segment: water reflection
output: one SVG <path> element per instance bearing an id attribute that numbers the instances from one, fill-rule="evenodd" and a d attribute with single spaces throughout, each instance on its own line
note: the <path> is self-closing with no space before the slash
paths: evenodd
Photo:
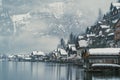
<path id="1" fill-rule="evenodd" d="M 87 73 L 83 71 L 85 70 L 77 66 L 74 66 L 70 64 L 64 64 L 50 63 L 34 62 L 0 62 L 0 80 L 120 80 L 120 77 L 118 73 L 110 73 L 112 74 L 106 73 L 93 73 L 95 74 L 91 73 Z"/>

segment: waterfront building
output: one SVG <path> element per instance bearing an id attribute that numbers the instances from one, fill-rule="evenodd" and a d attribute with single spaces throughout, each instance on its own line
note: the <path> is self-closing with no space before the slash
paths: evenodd
<path id="1" fill-rule="evenodd" d="M 114 38 L 116 42 L 118 48 L 119 46 L 120 48 L 120 18 L 114 26 L 114 32 L 115 30 L 114 34 L 115 32 L 115 37 Z"/>
<path id="2" fill-rule="evenodd" d="M 120 48 L 92 48 L 94 49 L 89 49 L 89 50 L 82 54 L 82 58 L 84 59 L 84 66 L 87 66 L 85 67 L 89 69 L 93 64 L 99 64 L 97 63 L 102 64 L 120 64 Z"/>
<path id="3" fill-rule="evenodd" d="M 66 50 L 68 54 L 68 58 L 69 57 L 72 55 L 77 54 L 77 52 L 75 44 L 67 44 L 67 49 Z"/>
<path id="4" fill-rule="evenodd" d="M 30 55 L 32 59 L 32 61 L 42 61 L 45 55 L 45 53 L 40 51 L 33 51 Z"/>

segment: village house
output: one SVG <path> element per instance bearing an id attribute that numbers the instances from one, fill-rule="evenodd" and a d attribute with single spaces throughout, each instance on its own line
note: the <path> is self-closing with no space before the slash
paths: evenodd
<path id="1" fill-rule="evenodd" d="M 103 18 L 106 20 L 107 24 L 110 24 L 112 26 L 115 24 L 120 17 L 120 3 L 118 2 L 114 3 L 116 2 L 112 3 L 111 4 L 109 12 L 106 13 Z"/>
<path id="2" fill-rule="evenodd" d="M 68 54 L 68 57 L 72 55 L 77 54 L 76 49 L 76 45 L 74 44 L 67 44 L 67 49 L 66 50 Z"/>
<path id="3" fill-rule="evenodd" d="M 120 17 L 119 12 L 120 14 L 120 3 L 111 3 L 110 10 L 111 15 L 112 17 L 110 18 L 114 19 L 118 19 L 116 18 Z"/>
<path id="4" fill-rule="evenodd" d="M 45 53 L 40 51 L 33 51 L 30 55 L 32 59 L 32 61 L 42 61 L 44 59 Z"/>
<path id="5" fill-rule="evenodd" d="M 92 48 L 94 49 L 90 49 L 86 51 L 86 52 L 82 54 L 82 58 L 84 59 L 84 66 L 88 69 L 90 69 L 91 68 L 93 64 L 120 64 L 120 48 Z"/>
<path id="6" fill-rule="evenodd" d="M 114 34 L 115 32 L 115 38 L 114 36 L 117 47 L 120 47 L 120 18 L 114 26 L 114 32 L 115 30 Z"/>
<path id="7" fill-rule="evenodd" d="M 85 37 L 81 37 L 81 39 L 79 35 L 80 40 L 79 38 L 78 42 L 77 46 L 78 44 L 77 51 L 76 59 L 81 61 L 82 57 L 82 53 L 86 50 L 87 47 L 88 49 L 88 42 Z"/>
<path id="8" fill-rule="evenodd" d="M 58 52 L 60 56 L 60 60 L 67 60 L 68 54 L 64 49 L 58 48 Z"/>

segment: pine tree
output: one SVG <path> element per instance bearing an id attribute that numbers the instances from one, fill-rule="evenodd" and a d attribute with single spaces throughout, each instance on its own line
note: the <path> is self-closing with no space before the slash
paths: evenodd
<path id="1" fill-rule="evenodd" d="M 87 26 L 86 33 L 87 34 L 89 34 L 89 28 Z"/>
<path id="2" fill-rule="evenodd" d="M 99 9 L 98 16 L 98 21 L 101 21 L 103 18 L 103 14 L 101 9 Z"/>
<path id="3" fill-rule="evenodd" d="M 61 38 L 60 43 L 61 48 L 65 49 L 65 42 L 63 38 Z"/>
<path id="4" fill-rule="evenodd" d="M 67 41 L 71 44 L 75 43 L 74 42 L 74 36 L 72 32 L 71 33 L 69 37 L 69 41 Z"/>

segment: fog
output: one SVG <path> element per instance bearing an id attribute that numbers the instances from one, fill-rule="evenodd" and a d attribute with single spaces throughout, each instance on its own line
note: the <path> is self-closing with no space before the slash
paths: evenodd
<path id="1" fill-rule="evenodd" d="M 15 3 L 12 3 L 12 6 L 9 2 L 5 5 L 10 8 L 7 8 L 12 10 L 10 11 L 14 11 L 13 13 L 11 12 L 12 15 L 26 12 L 32 12 L 36 11 L 45 12 L 52 14 L 57 18 L 57 21 L 63 17 L 63 15 L 74 15 L 72 16 L 77 15 L 79 19 L 80 22 L 81 20 L 81 24 L 84 23 L 84 25 L 80 25 L 79 27 L 79 31 L 76 32 L 79 33 L 84 32 L 87 26 L 90 26 L 94 24 L 97 19 L 99 9 L 101 9 L 103 14 L 104 14 L 109 11 L 109 9 L 111 2 L 115 2 L 115 0 L 23 0 L 23 3 L 18 3 L 17 4 L 16 0 L 11 0 Z M 63 36 L 50 35 L 45 33 L 52 32 L 49 30 L 52 30 L 50 26 L 50 23 L 57 24 L 56 20 L 51 18 L 44 18 L 46 19 L 41 19 L 39 20 L 35 19 L 31 19 L 29 24 L 20 29 L 23 30 L 17 35 L 4 36 L 0 36 L 0 49 L 1 53 L 14 53 L 12 54 L 19 53 L 29 53 L 33 51 L 34 50 L 41 50 L 45 52 L 49 52 L 55 49 L 56 49 L 57 46 L 61 37 L 65 37 L 63 35 L 65 34 L 61 33 L 62 35 Z M 47 34 L 43 36 L 41 36 L 39 35 L 42 34 Z M 58 7 L 58 3 L 57 5 L 58 2 L 60 6 L 59 7 L 61 8 L 56 8 Z M 68 32 L 69 35 L 72 30 Z M 73 33 L 77 31 L 73 30 Z M 22 2 L 22 0 L 20 1 Z M 17 31 L 19 31 L 18 29 Z M 65 39 L 67 39 L 66 37 Z"/>

